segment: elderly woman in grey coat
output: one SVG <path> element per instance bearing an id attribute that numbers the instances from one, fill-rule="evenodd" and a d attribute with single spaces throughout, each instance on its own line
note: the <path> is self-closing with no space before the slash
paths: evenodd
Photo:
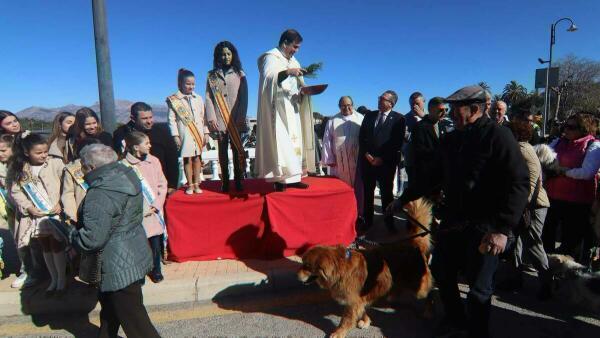
<path id="1" fill-rule="evenodd" d="M 142 224 L 142 206 L 143 200 L 140 181 L 132 169 L 117 162 L 117 155 L 111 148 L 102 144 L 93 144 L 84 147 L 80 153 L 84 178 L 89 187 L 78 213 L 78 222 L 83 226 L 78 230 L 71 230 L 68 236 L 73 247 L 80 252 L 92 254 L 101 250 L 101 278 L 99 284 L 99 300 L 101 304 L 100 321 L 101 319 L 100 337 L 116 337 L 120 325 L 128 337 L 160 337 L 152 324 L 143 303 L 141 287 L 146 274 L 152 269 L 152 256 Z"/>

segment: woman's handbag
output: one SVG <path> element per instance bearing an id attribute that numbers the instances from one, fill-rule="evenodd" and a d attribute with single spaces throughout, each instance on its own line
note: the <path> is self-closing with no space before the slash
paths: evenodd
<path id="1" fill-rule="evenodd" d="M 95 286 L 99 285 L 101 281 L 101 273 L 102 261 L 101 259 L 104 247 L 101 249 L 92 253 L 88 253 L 82 252 L 80 261 L 79 274 L 79 279 L 83 282 Z M 118 224 L 122 221 L 125 212 L 129 203 L 129 199 L 125 205 L 117 222 L 113 223 L 109 232 L 109 238 Z"/>

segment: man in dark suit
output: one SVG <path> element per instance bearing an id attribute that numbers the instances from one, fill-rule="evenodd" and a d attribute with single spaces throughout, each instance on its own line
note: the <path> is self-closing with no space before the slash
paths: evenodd
<path id="1" fill-rule="evenodd" d="M 444 117 L 448 110 L 445 103 L 444 98 L 438 97 L 433 97 L 428 104 L 428 115 L 424 116 L 414 127 L 411 134 L 411 140 L 409 144 L 408 151 L 413 161 L 413 176 L 410 180 L 417 181 L 422 177 L 424 172 L 427 172 L 427 167 L 434 159 L 440 140 L 445 135 L 446 130 L 440 126 L 440 122 Z"/>
<path id="2" fill-rule="evenodd" d="M 124 141 L 125 135 L 132 131 L 139 131 L 145 133 L 150 138 L 151 146 L 151 154 L 159 159 L 162 168 L 168 182 L 169 193 L 177 189 L 179 176 L 178 154 L 177 147 L 173 139 L 167 126 L 163 124 L 155 124 L 153 118 L 153 112 L 151 106 L 143 102 L 136 102 L 131 107 L 130 121 L 126 124 L 116 129 L 113 134 L 113 148 L 120 156 L 124 149 Z"/>
<path id="3" fill-rule="evenodd" d="M 379 98 L 377 111 L 366 112 L 359 134 L 359 158 L 364 188 L 364 216 L 365 226 L 359 230 L 359 234 L 363 234 L 372 226 L 374 210 L 374 190 L 377 182 L 379 186 L 382 200 L 382 207 L 384 211 L 389 204 L 393 202 L 393 181 L 400 158 L 405 132 L 405 118 L 400 114 L 392 110 L 397 101 L 397 94 L 391 90 L 387 90 Z M 387 215 L 384 220 L 389 231 L 395 232 L 393 215 Z"/>

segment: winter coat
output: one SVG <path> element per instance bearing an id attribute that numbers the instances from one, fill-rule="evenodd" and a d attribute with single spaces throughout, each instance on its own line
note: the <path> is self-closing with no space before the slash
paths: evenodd
<path id="1" fill-rule="evenodd" d="M 152 254 L 142 224 L 142 207 L 143 199 L 139 180 L 133 169 L 118 163 L 112 163 L 100 167 L 86 174 L 84 178 L 89 187 L 79 212 L 79 222 L 83 227 L 78 230 L 71 230 L 69 237 L 72 244 L 78 251 L 90 254 L 102 250 L 101 258 L 101 280 L 99 286 L 101 292 L 107 292 L 120 290 L 143 278 L 152 268 Z"/>
<path id="2" fill-rule="evenodd" d="M 147 155 L 145 160 L 141 160 L 128 153 L 124 159 L 131 165 L 137 167 L 152 191 L 155 198 L 154 202 L 150 206 L 155 208 L 160 211 L 161 215 L 164 215 L 163 210 L 167 193 L 167 181 L 162 171 L 160 163 L 158 159 L 151 155 Z M 143 225 L 148 238 L 153 236 L 160 235 L 164 233 L 163 227 L 155 213 L 151 212 L 152 213 L 144 214 Z"/>
<path id="3" fill-rule="evenodd" d="M 33 221 L 34 217 L 29 215 L 28 208 L 34 206 L 28 195 L 24 190 L 21 182 L 15 182 L 11 184 L 10 195 L 15 204 L 16 217 L 16 226 L 14 234 L 18 249 L 28 245 L 31 238 L 35 236 L 38 231 L 34 230 L 35 225 Z M 60 202 L 61 181 L 64 165 L 61 159 L 57 158 L 48 157 L 48 159 L 39 171 L 39 179 L 47 193 L 51 205 L 53 206 Z M 29 164 L 25 163 L 23 171 L 31 176 L 31 168 Z"/>
<path id="4" fill-rule="evenodd" d="M 239 74 L 231 68 L 224 73 L 221 69 L 211 71 L 209 75 L 216 74 L 216 83 L 218 87 L 223 95 L 231 114 L 230 117 L 239 132 L 248 132 L 248 127 L 246 118 L 248 102 L 248 90 L 246 76 L 242 70 Z M 209 122 L 214 121 L 217 125 L 218 129 L 213 131 L 227 132 L 227 127 L 224 122 L 221 113 L 217 107 L 216 102 L 209 84 L 209 80 L 207 79 L 205 99 L 206 105 L 206 120 Z"/>
<path id="5" fill-rule="evenodd" d="M 550 206 L 550 203 L 542 182 L 542 167 L 539 159 L 535 152 L 534 148 L 527 142 L 519 142 L 520 149 L 529 170 L 530 191 L 528 201 L 531 201 L 536 188 L 536 183 L 538 186 L 538 192 L 537 199 L 535 203 L 535 208 L 546 208 Z"/>
<path id="6" fill-rule="evenodd" d="M 441 139 L 437 154 L 424 175 L 428 179 L 418 180 L 415 185 L 411 184 L 403 194 L 398 205 L 403 205 L 410 201 L 440 189 L 445 193 L 444 221 L 447 226 L 476 225 L 486 225 L 493 231 L 508 235 L 518 224 L 527 203 L 529 192 L 529 172 L 516 140 L 509 129 L 498 125 L 488 117 L 482 117 L 462 130 L 454 130 Z"/>
<path id="7" fill-rule="evenodd" d="M 132 131 L 137 131 L 145 133 L 150 139 L 151 144 L 151 148 L 150 152 L 153 156 L 157 157 L 161 164 L 163 172 L 167 179 L 169 188 L 177 189 L 179 181 L 179 174 L 178 151 L 174 140 L 170 133 L 168 124 L 164 123 L 154 123 L 150 130 L 138 129 L 132 120 L 126 124 L 116 129 L 113 135 L 113 148 L 120 156 L 124 150 L 124 140 L 125 136 Z"/>

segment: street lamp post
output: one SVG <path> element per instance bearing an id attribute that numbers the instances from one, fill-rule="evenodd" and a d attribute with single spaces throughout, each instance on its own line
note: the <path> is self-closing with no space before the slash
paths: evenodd
<path id="1" fill-rule="evenodd" d="M 564 21 L 569 21 L 571 25 L 567 30 L 569 32 L 573 32 L 577 30 L 577 28 L 572 19 L 567 17 L 564 17 L 554 22 L 551 26 L 551 32 L 549 54 L 548 65 L 546 75 L 545 91 L 544 106 L 544 119 L 542 128 L 542 132 L 545 137 L 546 133 L 546 127 L 548 118 L 549 106 L 550 95 L 549 90 L 549 77 L 550 71 L 552 64 L 552 58 L 553 46 L 555 43 L 555 32 L 556 26 L 559 22 Z"/>
<path id="2" fill-rule="evenodd" d="M 98 80 L 101 120 L 104 130 L 112 133 L 115 126 L 115 107 L 111 66 L 107 25 L 106 13 L 104 0 L 92 0 L 93 19 Z"/>

